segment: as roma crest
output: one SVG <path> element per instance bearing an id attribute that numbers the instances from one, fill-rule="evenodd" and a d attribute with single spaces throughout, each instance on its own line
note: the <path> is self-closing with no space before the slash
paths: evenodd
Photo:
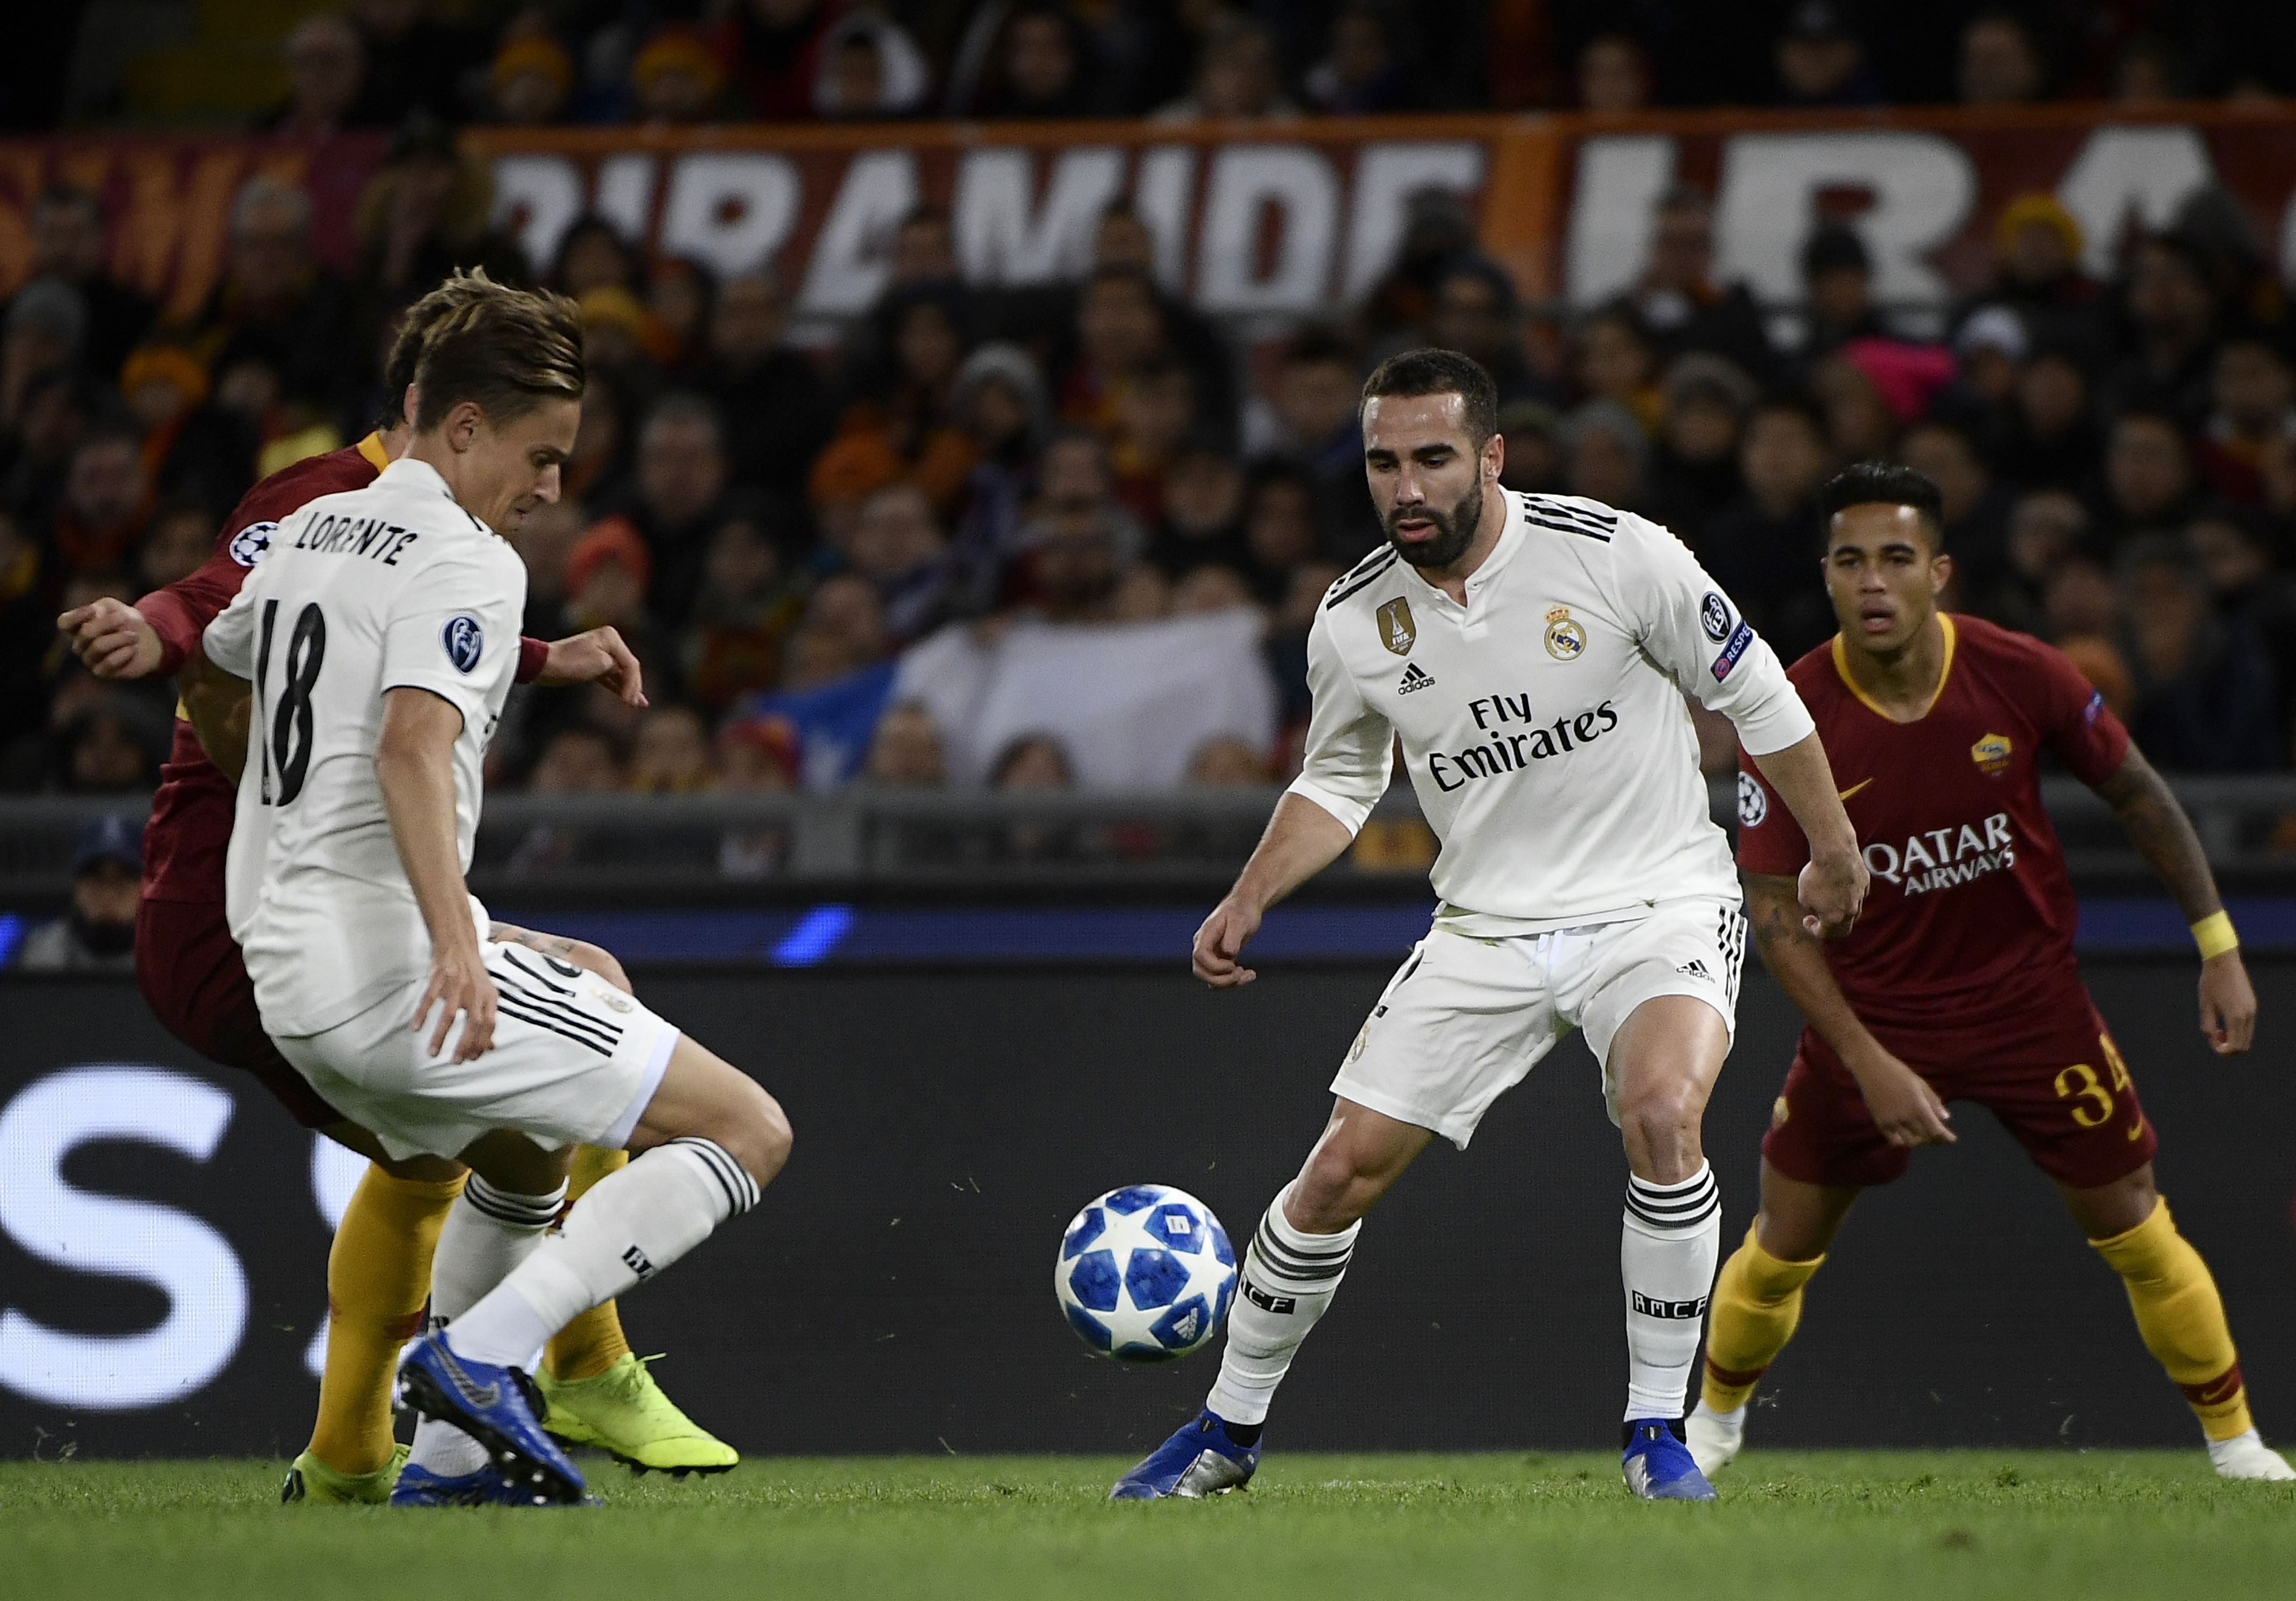
<path id="1" fill-rule="evenodd" d="M 2010 764 L 2013 749 L 2013 742 L 2008 737 L 1988 732 L 1971 747 L 1971 756 L 1973 763 L 1988 776 L 1998 777 L 2006 772 Z"/>
<path id="2" fill-rule="evenodd" d="M 1406 598 L 1398 597 L 1379 608 L 1375 615 L 1382 643 L 1391 652 L 1399 656 L 1408 656 L 1415 642 L 1415 625 Z"/>

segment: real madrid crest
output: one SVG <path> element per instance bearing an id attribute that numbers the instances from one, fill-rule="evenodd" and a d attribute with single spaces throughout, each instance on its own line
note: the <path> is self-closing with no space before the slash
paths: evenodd
<path id="1" fill-rule="evenodd" d="M 1556 660 L 1568 662 L 1577 659 L 1586 649 L 1587 638 L 1582 626 L 1572 619 L 1567 606 L 1556 605 L 1546 613 L 1545 648 Z"/>
<path id="2" fill-rule="evenodd" d="M 1398 597 L 1381 606 L 1375 615 L 1382 643 L 1391 652 L 1399 656 L 1408 656 L 1415 641 L 1415 625 L 1406 598 Z"/>
<path id="3" fill-rule="evenodd" d="M 1988 776 L 1999 777 L 2008 770 L 2013 751 L 2013 743 L 2008 737 L 1988 732 L 1970 747 L 1972 761 Z"/>

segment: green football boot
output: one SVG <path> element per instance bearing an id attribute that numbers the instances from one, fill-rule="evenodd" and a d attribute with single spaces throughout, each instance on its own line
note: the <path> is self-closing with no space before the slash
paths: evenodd
<path id="1" fill-rule="evenodd" d="M 739 1453 L 697 1425 L 666 1396 L 647 1367 L 660 1358 L 625 1354 L 603 1373 L 574 1382 L 556 1379 L 545 1366 L 536 1375 L 548 1404 L 544 1429 L 567 1445 L 599 1447 L 638 1474 L 659 1469 L 681 1479 L 690 1473 L 712 1474 L 726 1472 L 739 1464 Z"/>
<path id="2" fill-rule="evenodd" d="M 291 1466 L 281 1491 L 282 1504 L 388 1504 L 395 1483 L 412 1448 L 403 1443 L 396 1445 L 387 1466 L 365 1474 L 348 1474 L 332 1468 L 308 1450 L 297 1457 Z"/>

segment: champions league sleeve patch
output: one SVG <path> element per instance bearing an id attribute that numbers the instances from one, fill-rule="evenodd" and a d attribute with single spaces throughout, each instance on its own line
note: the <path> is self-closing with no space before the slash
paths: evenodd
<path id="1" fill-rule="evenodd" d="M 228 553 L 234 561 L 243 568 L 251 568 L 264 555 L 279 527 L 277 521 L 263 521 L 248 525 L 233 536 L 227 547 Z"/>
<path id="2" fill-rule="evenodd" d="M 1719 592 L 1710 591 L 1704 596 L 1701 605 L 1701 621 L 1703 631 L 1710 640 L 1717 643 L 1722 642 L 1729 633 L 1732 619 L 1729 606 Z"/>
<path id="3" fill-rule="evenodd" d="M 484 647 L 482 628 L 477 618 L 466 613 L 450 618 L 442 628 L 442 642 L 447 657 L 458 672 L 468 675 L 480 664 Z"/>
<path id="4" fill-rule="evenodd" d="M 1755 640 L 1755 633 L 1748 624 L 1741 620 L 1729 635 L 1720 653 L 1711 665 L 1711 674 L 1718 682 L 1726 680 Z"/>

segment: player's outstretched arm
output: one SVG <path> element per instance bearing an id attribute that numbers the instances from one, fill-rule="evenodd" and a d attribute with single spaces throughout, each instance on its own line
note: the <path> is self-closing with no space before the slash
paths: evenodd
<path id="1" fill-rule="evenodd" d="M 1811 1025 L 1851 1072 L 1877 1127 L 1892 1145 L 1905 1147 L 1955 1142 L 1949 1125 L 1950 1112 L 1931 1087 L 1913 1068 L 1887 1050 L 1858 1018 L 1831 972 L 1817 938 L 1808 929 L 1794 879 L 1751 872 L 1743 875 L 1751 928 L 1764 963 Z"/>
<path id="2" fill-rule="evenodd" d="M 1230 892 L 1199 928 L 1193 943 L 1193 966 L 1195 976 L 1214 988 L 1237 987 L 1253 981 L 1257 972 L 1240 964 L 1241 952 L 1267 910 L 1339 857 L 1352 841 L 1354 832 L 1324 807 L 1297 794 L 1282 796 L 1264 834 Z"/>
<path id="3" fill-rule="evenodd" d="M 614 627 L 603 626 L 550 642 L 537 682 L 546 686 L 598 682 L 632 707 L 644 707 L 649 704 L 643 690 L 643 674 L 639 662 Z"/>
<path id="4" fill-rule="evenodd" d="M 426 1049 L 437 1055 L 457 1016 L 467 1017 L 455 1058 L 471 1061 L 489 1048 L 496 1011 L 496 991 L 484 964 L 460 861 L 453 752 L 463 728 L 462 711 L 439 696 L 416 687 L 398 687 L 385 691 L 382 725 L 373 760 L 393 838 L 431 941 L 430 976 L 412 1025 L 418 1033 L 426 1025 L 435 1002 L 442 1006 Z"/>
<path id="5" fill-rule="evenodd" d="M 95 677 L 105 680 L 133 680 L 151 676 L 162 666 L 163 648 L 160 634 L 140 610 L 116 598 L 106 597 L 61 614 L 56 625 L 70 642 L 71 648 Z"/>
<path id="6" fill-rule="evenodd" d="M 536 931 L 497 921 L 490 924 L 488 938 L 496 943 L 517 944 L 555 960 L 590 971 L 627 993 L 635 994 L 634 986 L 616 956 L 599 945 L 565 936 Z"/>
<path id="7" fill-rule="evenodd" d="M 2256 997 L 2230 928 L 2208 859 L 2187 815 L 2162 778 L 2132 742 L 2115 772 L 2093 789 L 2112 807 L 2127 835 L 2172 894 L 2202 943 L 2203 957 L 2199 989 L 2202 1032 L 2213 1050 L 2226 1055 L 2245 1051 L 2252 1041 L 2257 1008 Z"/>
<path id="8" fill-rule="evenodd" d="M 1751 758 L 1787 806 L 1808 843 L 1811 857 L 1798 880 L 1802 927 L 1817 938 L 1838 938 L 1849 933 L 1862 908 L 1870 877 L 1835 784 L 1830 764 L 1818 736 L 1814 731 L 1791 745 Z"/>

